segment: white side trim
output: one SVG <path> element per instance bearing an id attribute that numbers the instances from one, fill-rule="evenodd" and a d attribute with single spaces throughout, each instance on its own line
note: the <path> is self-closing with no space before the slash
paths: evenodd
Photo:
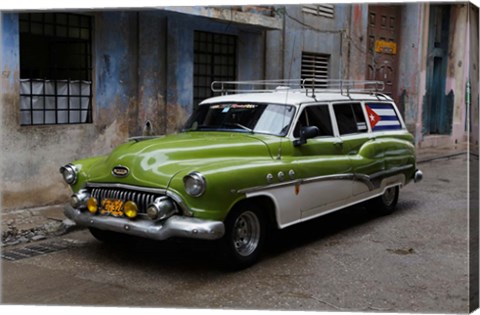
<path id="1" fill-rule="evenodd" d="M 267 196 L 273 200 L 275 207 L 278 228 L 282 229 L 300 222 L 304 222 L 362 202 L 382 195 L 388 188 L 397 186 L 401 187 L 405 185 L 406 179 L 404 174 L 398 174 L 383 179 L 377 189 L 370 190 L 366 183 L 343 179 L 332 179 L 308 182 L 292 182 L 281 186 L 267 187 L 246 193 L 247 198 L 262 196 Z"/>

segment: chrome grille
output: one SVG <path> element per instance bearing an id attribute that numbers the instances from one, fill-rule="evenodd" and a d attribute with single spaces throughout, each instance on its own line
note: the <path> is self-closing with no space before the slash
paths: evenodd
<path id="1" fill-rule="evenodd" d="M 154 200 L 163 195 L 148 192 L 136 191 L 127 189 L 115 188 L 92 188 L 91 193 L 92 197 L 96 198 L 99 203 L 101 203 L 103 199 L 112 199 L 121 200 L 124 202 L 129 201 L 133 201 L 138 207 L 141 213 L 145 213 L 146 209 Z"/>

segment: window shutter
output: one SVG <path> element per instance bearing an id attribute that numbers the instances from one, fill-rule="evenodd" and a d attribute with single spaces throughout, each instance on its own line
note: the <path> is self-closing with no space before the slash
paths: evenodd
<path id="1" fill-rule="evenodd" d="M 329 55 L 312 53 L 302 52 L 301 79 L 314 79 L 319 81 L 328 80 L 329 78 L 329 61 L 330 57 Z"/>
<path id="2" fill-rule="evenodd" d="M 302 12 L 311 14 L 316 16 L 320 16 L 333 19 L 335 15 L 335 9 L 334 5 L 330 4 L 324 4 L 320 5 L 303 5 L 302 8 Z"/>

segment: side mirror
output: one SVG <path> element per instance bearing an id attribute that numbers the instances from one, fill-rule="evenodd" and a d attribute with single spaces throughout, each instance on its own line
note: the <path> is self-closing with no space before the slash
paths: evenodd
<path id="1" fill-rule="evenodd" d="M 302 127 L 300 131 L 300 139 L 296 140 L 293 142 L 294 146 L 299 146 L 305 144 L 306 144 L 308 138 L 309 139 L 314 138 L 320 135 L 320 132 L 318 127 L 314 126 L 305 126 L 307 127 Z"/>

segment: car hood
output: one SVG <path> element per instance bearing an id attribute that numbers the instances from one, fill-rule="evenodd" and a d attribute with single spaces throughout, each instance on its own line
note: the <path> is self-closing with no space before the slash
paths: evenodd
<path id="1" fill-rule="evenodd" d="M 268 146 L 262 137 L 251 134 L 220 132 L 186 132 L 173 135 L 165 136 L 147 140 L 131 141 L 117 147 L 104 159 L 92 165 L 87 174 L 89 182 L 104 183 L 117 183 L 140 186 L 150 187 L 167 188 L 171 179 L 178 173 L 182 171 L 195 171 L 204 166 L 214 163 L 220 163 L 226 160 L 256 157 L 267 159 L 272 159 Z M 128 169 L 128 176 L 115 176 L 112 171 L 118 165 Z"/>

